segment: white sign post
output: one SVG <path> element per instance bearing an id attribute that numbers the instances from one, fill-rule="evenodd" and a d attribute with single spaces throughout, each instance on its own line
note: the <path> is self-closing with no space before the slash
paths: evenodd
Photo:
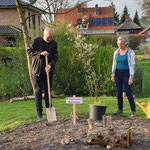
<path id="1" fill-rule="evenodd" d="M 82 97 L 76 97 L 74 94 L 73 97 L 67 97 L 66 100 L 66 104 L 73 104 L 73 124 L 76 124 L 76 104 L 82 104 Z"/>

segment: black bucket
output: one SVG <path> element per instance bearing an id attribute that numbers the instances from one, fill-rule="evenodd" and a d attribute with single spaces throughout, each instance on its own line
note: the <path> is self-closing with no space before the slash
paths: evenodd
<path id="1" fill-rule="evenodd" d="M 102 120 L 102 116 L 105 115 L 106 110 L 106 106 L 105 106 L 91 105 L 90 103 L 89 108 L 89 118 L 93 118 L 95 120 Z"/>

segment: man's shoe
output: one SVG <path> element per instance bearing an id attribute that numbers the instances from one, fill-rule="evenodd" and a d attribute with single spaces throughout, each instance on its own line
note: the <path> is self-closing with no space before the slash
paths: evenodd
<path id="1" fill-rule="evenodd" d="M 42 112 L 41 111 L 37 111 L 37 119 L 43 118 L 42 117 Z"/>
<path id="2" fill-rule="evenodd" d="M 131 118 L 136 118 L 136 111 L 132 111 L 131 114 Z"/>
<path id="3" fill-rule="evenodd" d="M 118 115 L 122 113 L 123 113 L 123 111 L 119 109 L 119 111 L 118 109 L 115 113 L 114 111 L 114 115 Z"/>

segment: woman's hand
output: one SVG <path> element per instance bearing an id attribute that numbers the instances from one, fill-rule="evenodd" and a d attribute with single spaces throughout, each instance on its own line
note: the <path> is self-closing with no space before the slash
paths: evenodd
<path id="1" fill-rule="evenodd" d="M 128 83 L 130 85 L 134 84 L 133 83 L 133 76 L 130 76 Z"/>
<path id="2" fill-rule="evenodd" d="M 115 82 L 115 77 L 113 75 L 111 78 L 112 82 Z"/>

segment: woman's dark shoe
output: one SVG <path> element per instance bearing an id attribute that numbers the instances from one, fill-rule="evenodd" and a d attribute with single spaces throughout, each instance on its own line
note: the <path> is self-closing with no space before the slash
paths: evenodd
<path id="1" fill-rule="evenodd" d="M 118 115 L 124 112 L 122 110 L 118 110 L 112 114 L 117 115 Z"/>
<path id="2" fill-rule="evenodd" d="M 131 117 L 132 119 L 136 118 L 136 112 L 134 111 L 131 112 Z"/>

